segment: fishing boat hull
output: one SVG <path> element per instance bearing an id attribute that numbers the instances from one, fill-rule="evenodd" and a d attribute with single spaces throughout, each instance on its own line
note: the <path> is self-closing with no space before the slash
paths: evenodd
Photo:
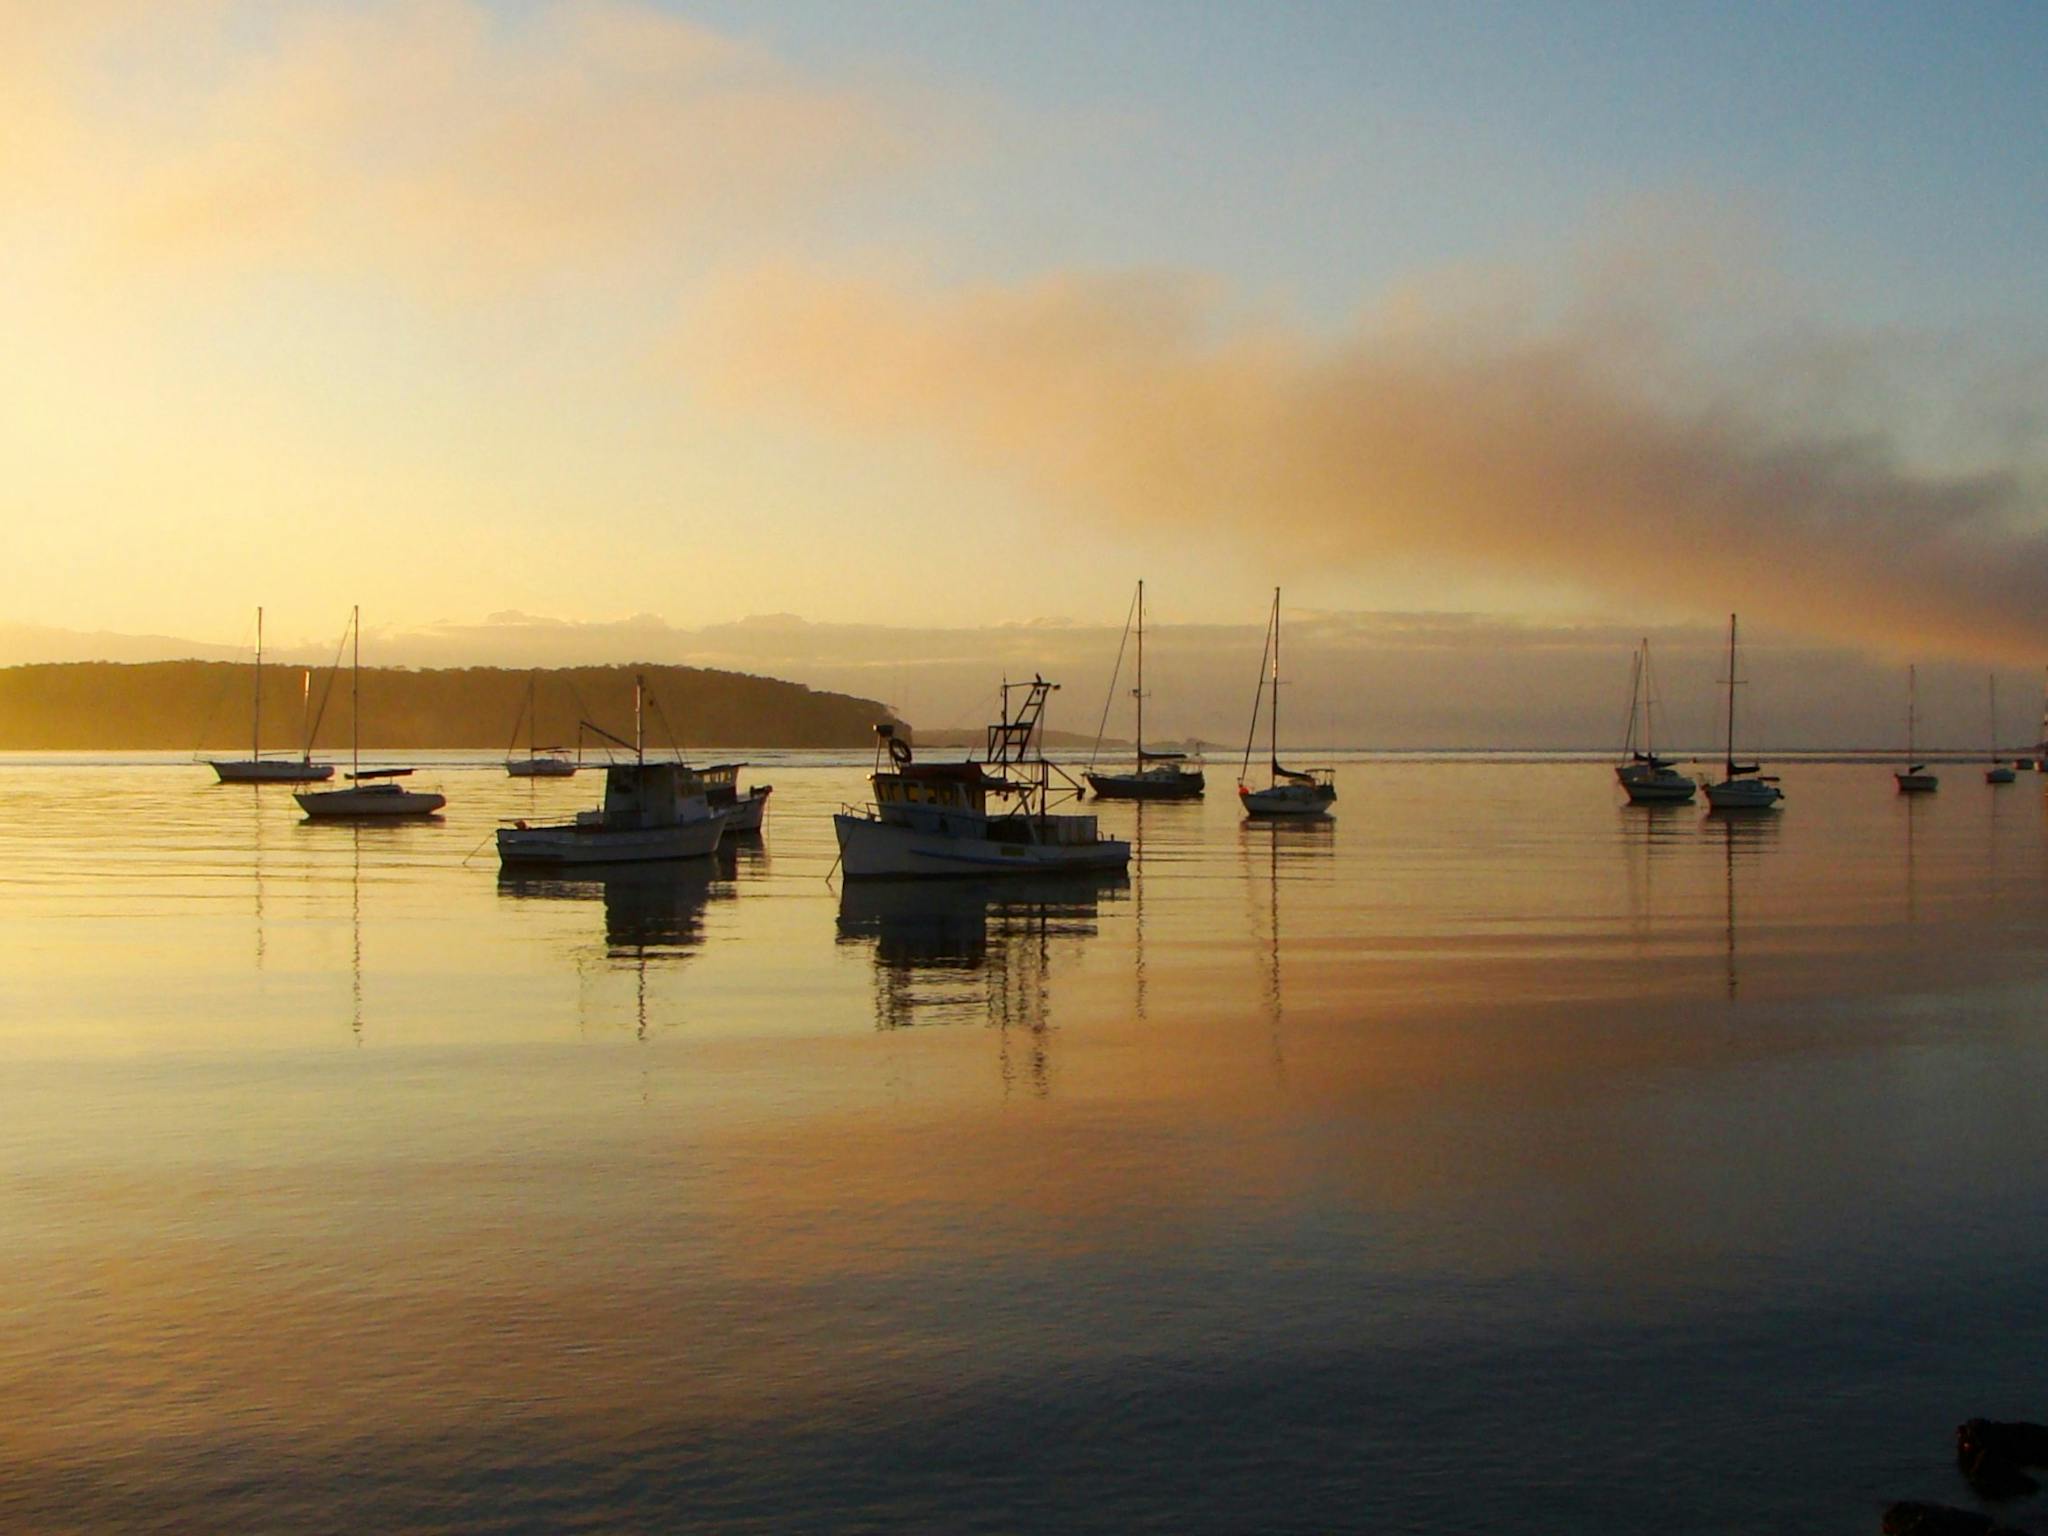
<path id="1" fill-rule="evenodd" d="M 330 764 L 317 764 L 307 760 L 271 759 L 247 760 L 210 760 L 209 764 L 216 773 L 218 782 L 244 784 L 324 782 L 332 777 L 335 768 Z"/>
<path id="2" fill-rule="evenodd" d="M 743 795 L 738 795 L 726 808 L 726 835 L 758 835 L 762 830 L 768 801 L 772 792 L 772 786 L 754 786 Z"/>
<path id="3" fill-rule="evenodd" d="M 353 786 L 336 790 L 299 792 L 294 797 L 307 817 L 317 819 L 385 819 L 426 817 L 435 814 L 446 805 L 445 797 L 437 793 L 410 790 L 387 784 Z"/>
<path id="4" fill-rule="evenodd" d="M 537 756 L 532 758 L 506 760 L 505 768 L 508 775 L 515 778 L 565 778 L 575 776 L 578 766 L 572 759 Z"/>
<path id="5" fill-rule="evenodd" d="M 522 825 L 498 828 L 496 844 L 502 866 L 525 868 L 555 868 L 659 862 L 708 857 L 716 852 L 726 827 L 726 815 L 717 813 L 669 826 L 645 828 L 618 828 L 580 822 L 531 827 Z"/>
<path id="6" fill-rule="evenodd" d="M 1205 777 L 1200 771 L 1171 772 L 1097 773 L 1092 771 L 1083 774 L 1093 794 L 1102 799 L 1163 800 L 1188 800 L 1201 798 L 1205 790 Z"/>
<path id="7" fill-rule="evenodd" d="M 1068 871 L 1118 871 L 1128 867 L 1130 845 L 1125 841 L 1096 835 L 1093 817 L 1057 816 L 1039 818 L 1034 824 L 1044 840 L 979 835 L 983 828 L 971 818 L 962 818 L 962 831 L 901 825 L 867 815 L 840 813 L 833 816 L 843 872 L 850 879 L 976 877 Z"/>
<path id="8" fill-rule="evenodd" d="M 1703 786 L 1710 807 L 1716 810 L 1765 810 L 1774 808 L 1783 797 L 1782 789 L 1776 784 L 1753 778 L 1737 778 Z"/>
<path id="9" fill-rule="evenodd" d="M 1239 794 L 1242 807 L 1248 816 L 1256 818 L 1292 818 L 1327 817 L 1336 798 L 1334 787 L 1327 784 L 1294 784 L 1282 783 L 1259 791 L 1240 785 Z"/>
<path id="10" fill-rule="evenodd" d="M 1904 794 L 1922 794 L 1935 792 L 1938 788 L 1939 780 L 1937 775 L 1923 772 L 1896 772 L 1895 776 L 1898 792 Z"/>

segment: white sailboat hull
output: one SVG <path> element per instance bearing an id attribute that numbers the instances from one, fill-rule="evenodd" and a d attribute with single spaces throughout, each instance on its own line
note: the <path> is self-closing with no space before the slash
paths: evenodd
<path id="1" fill-rule="evenodd" d="M 1322 784 L 1292 784 L 1282 783 L 1258 791 L 1240 785 L 1239 792 L 1241 803 L 1247 815 L 1255 817 L 1322 817 L 1328 815 L 1337 795 L 1333 786 Z"/>
<path id="2" fill-rule="evenodd" d="M 331 779 L 334 771 L 332 764 L 316 764 L 304 759 L 295 760 L 281 759 L 210 760 L 209 764 L 217 774 L 217 781 L 223 783 L 297 783 L 320 782 Z"/>
<path id="3" fill-rule="evenodd" d="M 294 797 L 308 818 L 380 819 L 429 816 L 441 810 L 446 804 L 445 796 L 438 793 L 409 790 L 388 784 L 353 786 L 334 790 L 300 792 Z"/>
<path id="4" fill-rule="evenodd" d="M 901 825 L 866 816 L 841 813 L 833 816 L 843 872 L 849 878 L 980 876 L 1074 870 L 1116 871 L 1128 867 L 1130 844 L 1124 840 L 1097 837 L 1084 841 L 1014 841 L 973 835 L 971 831 L 955 834 Z M 1093 822 L 1093 818 L 1053 817 L 1044 819 L 1055 829 L 1063 822 Z"/>
<path id="5" fill-rule="evenodd" d="M 501 827 L 495 836 L 502 865 L 551 867 L 654 862 L 706 857 L 716 852 L 729 819 L 723 812 L 714 814 L 664 827 L 623 829 L 585 823 L 574 823 L 537 827 Z"/>

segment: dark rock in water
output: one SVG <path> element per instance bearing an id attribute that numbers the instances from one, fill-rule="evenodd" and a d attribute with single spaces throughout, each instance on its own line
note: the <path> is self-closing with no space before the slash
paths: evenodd
<path id="1" fill-rule="evenodd" d="M 2011 1461 L 1988 1452 L 1979 1451 L 1973 1459 L 1959 1459 L 1962 1471 L 1973 1491 L 1981 1498 L 1993 1501 L 2002 1501 L 2026 1497 L 2039 1491 L 2041 1484 Z"/>
<path id="2" fill-rule="evenodd" d="M 1881 1529 L 1884 1536 L 1989 1536 L 1995 1527 L 1989 1517 L 1972 1511 L 1924 1502 L 1906 1501 L 1890 1505 L 1884 1512 Z"/>
<path id="3" fill-rule="evenodd" d="M 2048 1466 L 2048 1425 L 2021 1421 L 1994 1421 L 1974 1417 L 1958 1426 L 1956 1433 L 1958 1463 L 1967 1473 L 1971 1465 L 1986 1457 L 2015 1466 Z"/>

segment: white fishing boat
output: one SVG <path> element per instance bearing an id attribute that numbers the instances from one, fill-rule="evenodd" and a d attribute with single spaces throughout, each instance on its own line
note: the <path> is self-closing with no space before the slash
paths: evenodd
<path id="1" fill-rule="evenodd" d="M 411 790 L 394 782 L 415 772 L 410 767 L 363 770 L 360 766 L 360 607 L 352 609 L 350 632 L 353 647 L 351 671 L 351 766 L 349 787 L 324 791 L 299 791 L 294 797 L 307 817 L 318 819 L 382 819 L 432 816 L 447 804 L 444 796 L 436 792 Z"/>
<path id="2" fill-rule="evenodd" d="M 1654 734 L 1657 705 L 1648 639 L 1644 636 L 1632 660 L 1629 708 L 1622 760 L 1615 769 L 1617 779 L 1633 804 L 1685 804 L 1693 801 L 1697 787 L 1694 780 L 1677 769 L 1675 760 L 1660 757 L 1654 750 Z"/>
<path id="3" fill-rule="evenodd" d="M 1776 776 L 1761 775 L 1759 763 L 1739 763 L 1734 756 L 1736 688 L 1741 681 L 1736 674 L 1737 640 L 1736 616 L 1731 613 L 1728 661 L 1727 729 L 1723 781 L 1702 785 L 1710 805 L 1716 811 L 1772 809 L 1783 797 Z"/>
<path id="4" fill-rule="evenodd" d="M 701 858 L 716 852 L 726 827 L 728 813 L 712 808 L 695 773 L 679 762 L 647 763 L 644 750 L 643 681 L 636 677 L 634 761 L 607 766 L 604 801 L 599 808 L 579 813 L 569 822 L 535 825 L 520 821 L 496 830 L 496 845 L 502 866 L 565 867 Z"/>
<path id="5" fill-rule="evenodd" d="M 1200 764 L 1191 762 L 1185 752 L 1148 750 L 1144 744 L 1144 583 L 1140 579 L 1134 600 L 1136 648 L 1135 724 L 1134 763 L 1128 772 L 1097 772 L 1092 765 L 1100 748 L 1110 704 L 1113 700 L 1122 657 L 1113 674 L 1090 766 L 1083 775 L 1097 798 L 1184 800 L 1202 797 L 1206 780 Z M 1125 638 L 1129 639 L 1133 628 L 1127 623 Z"/>
<path id="6" fill-rule="evenodd" d="M 537 670 L 529 674 L 529 685 L 521 711 L 515 722 L 504 766 L 509 776 L 523 778 L 556 778 L 573 776 L 578 770 L 579 762 L 566 747 L 543 748 L 538 745 Z M 528 729 L 528 747 L 525 757 L 516 756 L 517 741 L 522 722 Z"/>
<path id="7" fill-rule="evenodd" d="M 1926 771 L 1926 765 L 1916 761 L 1917 686 L 1916 667 L 1909 667 L 1909 695 L 1907 719 L 1908 751 L 1906 769 L 1894 773 L 1898 792 L 1908 794 L 1931 793 L 1938 789 L 1939 780 L 1936 774 Z"/>
<path id="8" fill-rule="evenodd" d="M 1280 590 L 1276 586 L 1244 757 L 1241 766 L 1237 792 L 1246 815 L 1256 818 L 1326 818 L 1336 798 L 1333 769 L 1296 770 L 1283 767 L 1277 756 L 1280 674 Z M 1263 788 L 1254 788 L 1248 780 L 1250 758 L 1262 699 L 1269 695 L 1269 783 Z"/>
<path id="9" fill-rule="evenodd" d="M 252 713 L 252 751 L 249 759 L 208 760 L 220 783 L 299 783 L 320 782 L 332 779 L 333 765 L 312 763 L 309 749 L 297 759 L 281 757 L 264 758 L 262 750 L 263 654 L 263 608 L 256 608 L 256 627 Z"/>
<path id="10" fill-rule="evenodd" d="M 742 792 L 738 782 L 739 771 L 748 765 L 743 762 L 710 765 L 695 771 L 711 808 L 726 812 L 726 836 L 758 834 L 762 829 L 769 799 L 773 792 L 773 785 L 750 785 Z"/>
<path id="11" fill-rule="evenodd" d="M 1129 843 L 1101 835 L 1095 815 L 1051 813 L 1050 807 L 1063 794 L 1079 794 L 1079 786 L 1042 756 L 1039 727 L 1052 684 L 1036 677 L 1030 684 L 1002 684 L 1002 721 L 989 725 L 984 760 L 937 764 L 916 764 L 910 744 L 888 724 L 877 726 L 877 763 L 870 780 L 876 799 L 864 809 L 845 808 L 833 817 L 842 868 L 848 878 L 974 876 L 1077 870 L 1122 870 L 1129 862 Z M 1013 688 L 1026 694 L 1014 716 L 1010 706 Z M 1055 791 L 1055 775 L 1069 787 Z"/>
<path id="12" fill-rule="evenodd" d="M 2006 785 L 2016 782 L 2015 768 L 1998 760 L 1998 717 L 1996 675 L 1991 673 L 1988 677 L 1989 699 L 1989 741 L 1990 763 L 1985 775 L 1987 785 Z"/>

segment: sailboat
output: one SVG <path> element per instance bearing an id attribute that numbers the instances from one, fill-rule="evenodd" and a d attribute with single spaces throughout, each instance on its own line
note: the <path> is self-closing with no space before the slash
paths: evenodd
<path id="1" fill-rule="evenodd" d="M 1336 797 L 1332 769 L 1292 770 L 1282 766 L 1277 756 L 1280 673 L 1280 589 L 1276 587 L 1262 661 L 1259 692 L 1255 693 L 1254 707 L 1238 784 L 1239 799 L 1247 815 L 1257 817 L 1326 817 Z M 1271 698 L 1269 709 L 1269 782 L 1266 788 L 1254 789 L 1248 781 L 1249 764 L 1261 697 L 1270 690 Z M 1270 657 L 1270 674 L 1266 664 Z"/>
<path id="2" fill-rule="evenodd" d="M 1902 771 L 1894 772 L 1899 793 L 1910 794 L 1935 792 L 1938 788 L 1938 776 L 1925 770 L 1925 765 L 1914 760 L 1916 755 L 1915 742 L 1917 707 L 1917 668 L 1909 666 L 1908 740 L 1907 767 Z"/>
<path id="3" fill-rule="evenodd" d="M 1760 775 L 1758 763 L 1739 763 L 1734 757 L 1735 713 L 1735 690 L 1740 680 L 1736 674 L 1737 640 L 1736 616 L 1731 613 L 1728 661 L 1727 731 L 1724 762 L 1724 780 L 1703 785 L 1710 806 L 1715 810 L 1770 809 L 1783 797 L 1775 776 Z"/>
<path id="4" fill-rule="evenodd" d="M 507 774 L 514 777 L 538 778 L 567 777 L 577 773 L 578 763 L 562 748 L 538 748 L 537 687 L 537 671 L 529 673 L 529 685 L 521 713 L 516 719 L 505 765 Z M 513 756 L 521 723 L 527 726 L 529 741 L 526 757 Z"/>
<path id="5" fill-rule="evenodd" d="M 300 783 L 325 781 L 333 777 L 333 765 L 312 763 L 309 749 L 297 760 L 282 758 L 265 759 L 262 754 L 261 740 L 263 677 L 263 608 L 256 608 L 256 635 L 252 711 L 252 752 L 247 760 L 208 760 L 220 783 Z"/>
<path id="6" fill-rule="evenodd" d="M 1139 580 L 1134 604 L 1136 643 L 1136 685 L 1132 691 L 1136 706 L 1136 734 L 1134 767 L 1128 772 L 1095 772 L 1092 767 L 1083 774 L 1097 798 L 1152 799 L 1190 799 L 1202 797 L 1206 781 L 1200 765 L 1190 765 L 1185 752 L 1149 751 L 1144 747 L 1144 582 Z M 1098 731 L 1097 746 L 1099 751 L 1102 732 Z M 1106 699 L 1104 717 L 1106 723 L 1108 703 Z M 1114 697 L 1115 676 L 1110 686 Z"/>
<path id="7" fill-rule="evenodd" d="M 644 748 L 644 678 L 635 677 L 634 721 L 633 762 L 608 765 L 604 801 L 599 809 L 579 813 L 570 822 L 533 826 L 520 822 L 497 829 L 496 844 L 502 866 L 584 866 L 707 857 L 717 850 L 731 814 L 708 804 L 700 781 L 686 766 L 675 762 L 647 763 Z"/>
<path id="8" fill-rule="evenodd" d="M 2014 767 L 1999 762 L 1997 755 L 1998 732 L 1997 727 L 1998 716 L 1997 711 L 1996 676 L 1992 674 L 1988 675 L 1989 696 L 1989 741 L 1990 763 L 1985 776 L 1987 784 L 2002 785 L 2014 783 L 2016 776 Z"/>
<path id="9" fill-rule="evenodd" d="M 351 766 L 349 787 L 323 791 L 300 791 L 294 797 L 308 818 L 336 819 L 416 817 L 434 814 L 447 803 L 440 793 L 408 790 L 394 781 L 415 772 L 411 767 L 364 770 L 360 768 L 360 607 L 352 608 L 350 631 L 353 645 L 351 673 Z"/>
<path id="10" fill-rule="evenodd" d="M 1653 740 L 1656 703 L 1647 636 L 1640 643 L 1632 662 L 1629 711 L 1623 751 L 1623 761 L 1615 767 L 1616 776 L 1633 804 L 1683 804 L 1692 802 L 1697 788 L 1693 780 L 1677 770 L 1674 760 L 1661 758 L 1654 751 Z"/>

